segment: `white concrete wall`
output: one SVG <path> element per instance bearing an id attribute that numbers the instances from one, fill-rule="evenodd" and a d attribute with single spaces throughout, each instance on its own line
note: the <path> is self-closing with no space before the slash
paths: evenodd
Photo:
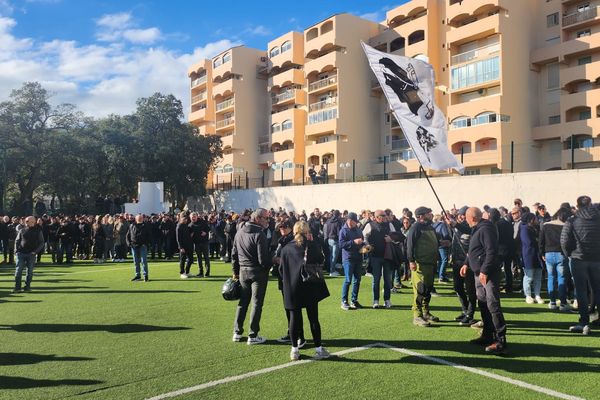
<path id="1" fill-rule="evenodd" d="M 312 185 L 217 192 L 213 199 L 199 199 L 188 204 L 188 208 L 202 210 L 214 203 L 220 209 L 240 211 L 246 208 L 274 208 L 283 207 L 289 210 L 299 211 L 304 210 L 308 212 L 315 208 L 348 210 L 359 211 L 363 209 L 391 208 L 394 212 L 400 214 L 403 207 L 407 207 L 412 210 L 421 205 L 429 206 L 437 212 L 440 208 L 425 178 L 419 179 L 348 183 L 344 184 Z M 529 206 L 538 201 L 546 205 L 547 209 L 552 213 L 559 207 L 560 203 L 567 201 L 574 204 L 577 197 L 583 194 L 591 196 L 593 202 L 600 202 L 600 169 L 583 169 L 577 170 L 534 172 L 498 175 L 442 177 L 430 179 L 446 209 L 465 205 L 481 207 L 486 204 L 495 207 L 503 205 L 510 209 L 515 198 L 520 198 Z"/>

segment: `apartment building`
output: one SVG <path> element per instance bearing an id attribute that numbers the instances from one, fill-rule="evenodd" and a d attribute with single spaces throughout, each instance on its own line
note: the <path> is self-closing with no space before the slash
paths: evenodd
<path id="1" fill-rule="evenodd" d="M 470 175 L 600 166 L 600 6 L 600 1 L 544 0 L 413 0 L 387 12 L 385 21 L 377 23 L 349 14 L 338 14 L 309 27 L 302 32 L 290 32 L 268 43 L 266 53 L 269 62 L 261 69 L 269 80 L 264 85 L 265 101 L 264 130 L 257 129 L 255 145 L 251 145 L 249 135 L 238 151 L 256 154 L 245 158 L 244 168 L 267 185 L 301 183 L 310 165 L 326 167 L 331 182 L 344 180 L 350 164 L 357 179 L 409 178 L 418 176 L 419 166 L 370 69 L 360 46 L 361 40 L 382 51 L 427 60 L 436 72 L 436 102 L 448 119 L 448 145 Z M 218 110 L 203 112 L 202 92 L 212 90 L 212 97 L 217 96 L 214 84 L 216 74 L 212 71 L 212 85 L 202 86 L 203 73 L 211 74 L 212 63 L 202 62 L 190 70 L 192 105 L 190 120 L 208 134 L 214 123 L 216 135 L 230 131 L 219 126 Z M 237 169 L 237 160 L 227 159 L 224 164 Z M 454 171 L 428 171 L 435 175 L 447 175 Z"/>

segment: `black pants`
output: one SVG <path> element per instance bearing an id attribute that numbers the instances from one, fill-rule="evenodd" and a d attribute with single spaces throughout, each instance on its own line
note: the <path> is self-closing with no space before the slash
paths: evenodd
<path id="1" fill-rule="evenodd" d="M 459 298 L 463 314 L 472 318 L 474 314 L 477 297 L 475 283 L 475 277 L 473 272 L 471 269 L 467 269 L 467 273 L 465 277 L 460 276 L 460 270 L 462 266 L 462 262 L 458 264 L 453 264 L 453 276 L 454 290 Z"/>
<path id="2" fill-rule="evenodd" d="M 103 259 L 104 255 L 105 243 L 105 238 L 101 238 L 97 240 L 94 240 L 93 249 L 93 255 L 94 259 Z"/>
<path id="3" fill-rule="evenodd" d="M 318 302 L 306 307 L 307 315 L 309 320 L 311 332 L 313 337 L 313 341 L 316 347 L 321 347 L 321 327 L 318 318 Z M 297 345 L 300 333 L 300 327 L 302 323 L 302 309 L 296 309 L 292 310 L 289 310 L 290 317 L 289 318 L 289 331 L 292 342 L 292 345 Z"/>
<path id="4" fill-rule="evenodd" d="M 302 313 L 299 314 L 299 319 L 296 323 L 296 327 L 298 331 L 298 337 L 303 340 L 305 339 L 303 326 L 303 322 Z M 286 316 L 288 323 L 288 335 L 291 340 L 291 335 L 289 327 L 290 327 L 290 322 L 291 310 L 285 309 Z M 283 295 L 283 290 L 282 292 L 282 297 Z M 281 287 L 280 285 L 280 289 L 281 291 Z M 281 281 L 280 284 L 281 286 Z"/>
<path id="5" fill-rule="evenodd" d="M 192 265 L 194 261 L 193 254 L 193 248 L 191 247 L 189 248 L 185 248 L 184 251 L 180 251 L 179 255 L 180 267 L 180 274 L 189 274 Z"/>
<path id="6" fill-rule="evenodd" d="M 150 244 L 150 257 L 154 260 L 157 252 L 158 254 L 158 259 L 162 258 L 162 237 L 157 237 L 159 238 L 152 238 Z"/>
<path id="7" fill-rule="evenodd" d="M 175 242 L 173 236 L 170 234 L 163 236 L 164 249 L 165 253 L 165 258 L 169 259 L 172 258 L 175 251 L 175 245 L 174 247 Z"/>
<path id="8" fill-rule="evenodd" d="M 226 259 L 228 262 L 232 260 L 231 255 L 233 244 L 233 238 L 229 235 L 227 233 L 225 240 L 225 244 L 226 250 L 225 255 Z"/>
<path id="9" fill-rule="evenodd" d="M 508 292 L 512 292 L 513 288 L 513 276 L 512 263 L 514 256 L 510 254 L 500 255 L 499 254 L 498 258 L 500 265 L 500 267 L 504 269 L 505 277 L 505 290 Z"/>
<path id="10" fill-rule="evenodd" d="M 220 253 L 220 243 L 218 242 L 213 242 L 209 244 L 210 252 L 210 256 L 214 258 L 218 258 Z"/>
<path id="11" fill-rule="evenodd" d="M 127 248 L 125 244 L 118 244 L 120 245 L 115 245 L 115 251 L 116 257 L 117 259 L 121 259 L 123 260 L 127 258 Z"/>
<path id="12" fill-rule="evenodd" d="M 487 284 L 484 286 L 479 280 L 479 273 L 475 277 L 475 283 L 478 302 L 484 326 L 482 335 L 488 338 L 492 338 L 502 343 L 506 343 L 506 332 L 507 328 L 501 307 L 500 298 L 500 272 L 496 271 L 488 275 Z"/>
<path id="13" fill-rule="evenodd" d="M 209 246 L 208 242 L 198 243 L 194 244 L 194 248 L 196 253 L 199 269 L 199 274 L 203 274 L 203 260 L 206 268 L 206 275 L 209 276 L 210 274 L 210 263 L 209 250 Z"/>

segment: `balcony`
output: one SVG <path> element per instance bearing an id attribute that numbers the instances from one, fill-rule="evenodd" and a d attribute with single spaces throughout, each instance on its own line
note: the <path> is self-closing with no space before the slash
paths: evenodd
<path id="1" fill-rule="evenodd" d="M 448 141 L 449 145 L 461 142 L 466 142 L 475 143 L 480 140 L 486 138 L 493 138 L 499 143 L 502 138 L 502 132 L 510 132 L 510 125 L 502 123 L 490 123 L 492 124 L 476 125 L 459 129 L 453 129 L 448 131 Z"/>
<path id="2" fill-rule="evenodd" d="M 217 131 L 220 130 L 227 128 L 234 125 L 235 121 L 234 118 L 225 118 L 227 119 L 220 120 L 216 122 L 216 129 Z"/>
<path id="3" fill-rule="evenodd" d="M 499 53 L 500 49 L 500 43 L 495 43 L 490 45 L 481 47 L 476 49 L 455 55 L 451 57 L 451 65 L 454 66 L 459 64 L 466 63 L 473 60 L 487 57 Z"/>
<path id="4" fill-rule="evenodd" d="M 311 94 L 316 94 L 320 92 L 329 90 L 332 86 L 337 85 L 338 79 L 337 74 L 314 82 L 308 85 L 308 92 Z"/>
<path id="5" fill-rule="evenodd" d="M 191 88 L 194 88 L 206 83 L 207 79 L 207 76 L 205 75 L 203 76 L 198 78 L 191 81 Z"/>
<path id="6" fill-rule="evenodd" d="M 217 84 L 213 87 L 213 98 L 217 98 L 219 96 L 225 96 L 229 95 L 234 92 L 235 88 L 237 84 L 233 82 L 237 82 L 237 80 L 233 78 L 231 78 L 227 80 Z"/>
<path id="7" fill-rule="evenodd" d="M 474 15 L 480 12 L 480 8 L 484 5 L 489 6 L 487 7 L 498 6 L 505 8 L 510 9 L 510 4 L 511 0 L 488 0 L 484 1 L 466 1 L 452 2 L 451 0 L 449 7 L 446 8 L 446 16 L 449 21 L 451 21 L 456 17 L 460 15 Z"/>
<path id="8" fill-rule="evenodd" d="M 575 81 L 579 81 L 583 79 L 586 79 L 593 82 L 600 76 L 600 62 L 594 62 L 582 65 L 577 65 L 570 67 L 565 68 L 560 70 L 560 87 L 563 88 L 568 84 Z"/>
<path id="9" fill-rule="evenodd" d="M 391 142 L 391 146 L 392 150 L 399 150 L 410 149 L 410 145 L 406 139 L 400 139 L 398 140 L 392 140 Z"/>
<path id="10" fill-rule="evenodd" d="M 191 100 L 191 104 L 194 104 L 202 101 L 206 99 L 207 98 L 206 91 L 202 92 L 202 93 L 192 96 Z"/>
<path id="11" fill-rule="evenodd" d="M 271 87 L 282 87 L 290 85 L 304 85 L 305 83 L 304 71 L 300 69 L 295 68 L 291 68 L 285 71 L 273 76 L 271 82 Z"/>
<path id="12" fill-rule="evenodd" d="M 222 136 L 221 135 L 222 146 L 223 148 L 228 147 L 233 147 L 234 132 L 233 131 L 230 133 L 228 133 Z"/>
<path id="13" fill-rule="evenodd" d="M 193 123 L 196 122 L 200 122 L 206 119 L 206 108 L 201 108 L 201 109 L 194 111 L 192 111 L 189 115 L 189 121 Z"/>
<path id="14" fill-rule="evenodd" d="M 339 60 L 341 56 L 339 51 L 334 50 L 317 58 L 313 59 L 307 59 L 304 68 L 305 76 L 309 76 L 311 73 L 316 72 L 318 73 L 323 72 L 326 70 L 331 70 L 331 67 L 337 68 Z"/>
<path id="15" fill-rule="evenodd" d="M 596 147 L 580 148 L 576 148 L 573 153 L 574 157 L 574 162 L 577 168 L 577 164 L 586 163 L 600 163 L 600 146 L 594 146 Z M 562 150 L 562 168 L 565 169 L 570 168 L 571 160 L 571 149 Z"/>
<path id="16" fill-rule="evenodd" d="M 276 95 L 271 96 L 271 99 L 272 105 L 281 105 L 289 103 L 294 103 L 292 100 L 296 98 L 297 95 L 300 91 L 296 89 L 288 89 L 283 92 Z"/>
<path id="17" fill-rule="evenodd" d="M 451 44 L 451 47 L 472 41 L 485 38 L 493 34 L 496 34 L 500 32 L 502 26 L 507 24 L 507 18 L 501 13 L 490 16 L 482 16 L 476 21 L 460 27 L 452 28 L 447 34 L 447 42 Z"/>
<path id="18" fill-rule="evenodd" d="M 501 151 L 496 149 L 494 150 L 488 150 L 477 152 L 467 153 L 463 155 L 463 165 L 466 167 L 471 167 L 492 165 L 501 165 L 502 162 L 501 157 Z M 460 155 L 456 155 L 457 159 L 460 160 Z"/>
<path id="19" fill-rule="evenodd" d="M 327 111 L 335 111 L 334 113 L 330 113 L 327 115 L 327 119 L 320 118 L 315 118 L 315 115 L 324 111 L 321 111 L 313 113 L 311 122 L 311 114 L 309 114 L 309 124 L 305 128 L 305 133 L 307 137 L 311 137 L 317 135 L 321 135 L 327 133 L 332 133 L 336 132 L 338 126 L 337 109 L 335 108 L 324 110 Z"/>
<path id="20" fill-rule="evenodd" d="M 600 104 L 600 88 L 599 88 L 589 90 L 576 93 L 562 95 L 560 98 L 561 115 L 565 115 L 565 111 L 581 106 L 592 106 Z"/>
<path id="21" fill-rule="evenodd" d="M 580 25 L 580 23 L 592 20 L 598 17 L 598 7 L 593 7 L 586 10 L 581 11 L 573 13 L 563 17 L 562 24 L 563 28 L 570 27 L 575 24 Z"/>
<path id="22" fill-rule="evenodd" d="M 309 105 L 309 111 L 312 112 L 326 109 L 330 108 L 335 107 L 338 105 L 338 98 L 337 96 L 335 97 L 331 97 L 326 99 L 326 100 L 315 103 Z"/>
<path id="23" fill-rule="evenodd" d="M 217 113 L 225 111 L 235 106 L 235 100 L 233 97 L 222 102 L 216 104 L 216 111 Z"/>

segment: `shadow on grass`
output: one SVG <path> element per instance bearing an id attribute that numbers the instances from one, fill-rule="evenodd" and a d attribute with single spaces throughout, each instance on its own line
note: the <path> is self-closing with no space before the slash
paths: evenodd
<path id="1" fill-rule="evenodd" d="M 59 357 L 55 355 L 43 355 L 39 354 L 19 353 L 0 353 L 0 366 L 19 365 L 35 364 L 43 362 L 52 361 L 84 361 L 95 360 L 94 358 L 82 357 Z"/>
<path id="2" fill-rule="evenodd" d="M 33 379 L 20 377 L 4 376 L 0 376 L 0 389 L 21 389 L 45 387 L 70 386 L 94 385 L 104 383 L 103 381 L 94 380 L 72 379 L 61 379 L 57 380 L 41 379 Z"/>
<path id="3" fill-rule="evenodd" d="M 13 330 L 17 332 L 48 333 L 81 332 L 85 332 L 104 331 L 110 333 L 137 333 L 163 331 L 190 330 L 190 327 L 171 327 L 137 324 L 118 324 L 112 325 L 78 324 L 19 324 L 17 325 L 0 325 L 0 330 Z"/>

